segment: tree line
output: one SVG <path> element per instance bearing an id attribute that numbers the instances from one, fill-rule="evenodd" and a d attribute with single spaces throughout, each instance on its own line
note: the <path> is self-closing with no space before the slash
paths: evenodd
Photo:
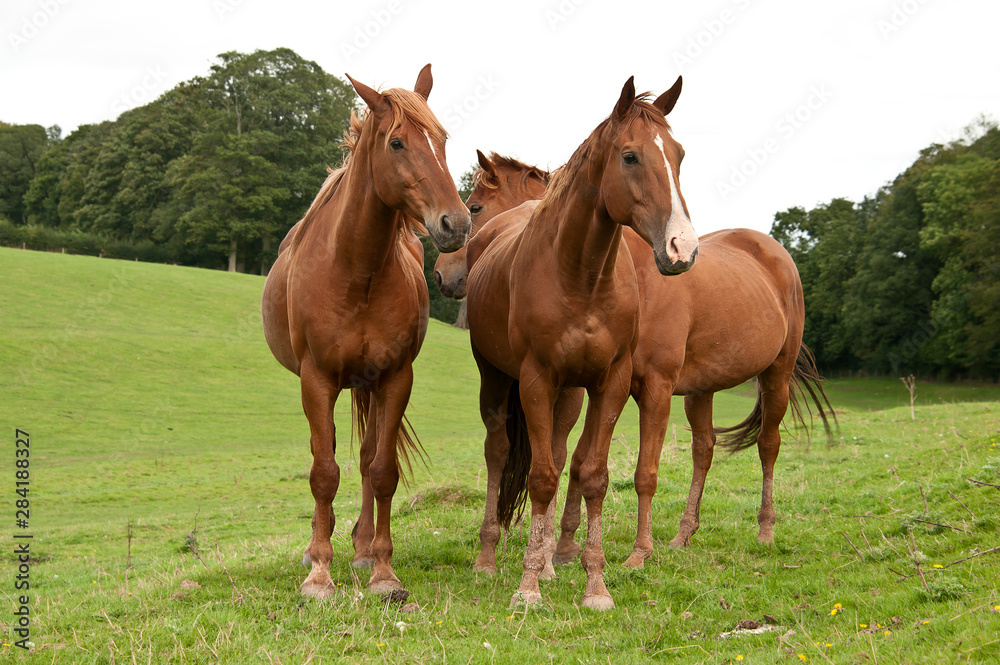
<path id="1" fill-rule="evenodd" d="M 793 255 L 802 278 L 806 307 L 805 342 L 813 349 L 819 364 L 826 372 L 884 374 L 899 376 L 913 374 L 946 379 L 1000 380 L 1000 131 L 995 123 L 982 117 L 967 128 L 962 139 L 925 148 L 913 164 L 877 192 L 859 202 L 838 198 L 809 210 L 798 207 L 777 213 L 770 233 Z"/>
<path id="2" fill-rule="evenodd" d="M 279 241 L 307 209 L 331 167 L 339 166 L 343 156 L 339 145 L 357 101 L 353 87 L 287 48 L 245 54 L 233 52 L 221 53 L 207 74 L 182 83 L 151 103 L 124 112 L 116 119 L 80 127 L 64 138 L 59 127 L 0 124 L 0 244 L 265 274 L 276 257 Z M 434 315 L 453 321 L 458 307 L 431 289 Z M 429 251 L 430 266 L 437 253 Z"/>

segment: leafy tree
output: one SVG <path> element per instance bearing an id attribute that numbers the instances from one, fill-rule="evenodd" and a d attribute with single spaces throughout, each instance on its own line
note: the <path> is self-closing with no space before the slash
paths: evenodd
<path id="1" fill-rule="evenodd" d="M 5 215 L 17 223 L 27 223 L 27 217 L 23 199 L 35 174 L 35 168 L 48 142 L 46 131 L 41 125 L 6 125 L 0 126 L 0 215 Z"/>

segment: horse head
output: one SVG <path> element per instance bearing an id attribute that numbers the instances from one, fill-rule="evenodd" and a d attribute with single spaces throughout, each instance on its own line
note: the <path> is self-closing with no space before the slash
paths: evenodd
<path id="1" fill-rule="evenodd" d="M 380 92 L 348 77 L 358 94 L 367 105 L 373 129 L 366 138 L 366 148 L 376 195 L 387 205 L 423 223 L 435 245 L 443 252 L 455 251 L 465 244 L 471 224 L 469 212 L 461 201 L 445 160 L 445 141 L 448 135 L 427 104 L 427 99 L 433 83 L 429 64 L 420 71 L 414 90 L 392 89 Z"/>
<path id="2" fill-rule="evenodd" d="M 673 137 L 665 118 L 673 108 L 681 91 L 682 80 L 680 76 L 670 89 L 650 103 L 645 95 L 636 95 L 633 80 L 630 76 L 624 87 L 606 128 L 603 173 L 599 195 L 602 207 L 614 221 L 633 228 L 652 248 L 658 269 L 663 274 L 677 274 L 687 271 L 694 265 L 698 251 L 698 239 L 689 217 L 679 183 L 679 168 L 684 155 L 683 148 Z"/>

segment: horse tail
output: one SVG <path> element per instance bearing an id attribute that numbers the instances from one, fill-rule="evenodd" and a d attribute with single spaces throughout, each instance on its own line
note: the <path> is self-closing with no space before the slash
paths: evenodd
<path id="1" fill-rule="evenodd" d="M 789 404 L 794 422 L 809 428 L 812 424 L 812 408 L 804 393 L 808 393 L 822 420 L 828 439 L 833 438 L 828 415 L 836 422 L 836 415 L 822 387 L 823 378 L 819 373 L 815 363 L 815 358 L 809 347 L 802 342 L 789 384 Z M 723 434 L 719 446 L 733 453 L 756 445 L 763 421 L 763 408 L 761 396 L 758 388 L 757 400 L 750 415 L 742 422 L 732 427 L 715 428 L 716 435 Z M 803 415 L 803 410 L 810 415 L 808 425 Z"/>
<path id="2" fill-rule="evenodd" d="M 528 474 L 530 470 L 532 457 L 526 419 L 520 397 L 518 381 L 514 381 L 509 391 L 507 405 L 506 431 L 509 444 L 509 450 L 507 460 L 501 473 L 497 511 L 498 522 L 508 531 L 511 525 L 520 521 L 526 504 Z"/>
<path id="3" fill-rule="evenodd" d="M 396 448 L 396 460 L 398 476 L 407 484 L 409 479 L 413 474 L 412 461 L 414 457 L 426 463 L 426 453 L 405 413 L 397 435 Z M 352 400 L 352 440 L 357 434 L 359 441 L 363 441 L 367 430 L 369 411 L 371 404 L 371 390 L 367 388 L 351 388 Z M 400 460 L 405 462 L 406 470 L 400 465 Z"/>

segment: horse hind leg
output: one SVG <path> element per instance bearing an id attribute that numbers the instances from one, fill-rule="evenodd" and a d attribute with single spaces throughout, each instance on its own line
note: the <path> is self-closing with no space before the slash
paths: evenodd
<path id="1" fill-rule="evenodd" d="M 564 565 L 574 560 L 580 552 L 581 548 L 575 541 L 575 534 L 579 527 L 581 520 L 581 503 L 583 499 L 580 484 L 580 470 L 588 451 L 588 442 L 581 437 L 574 451 L 570 464 L 568 484 L 563 514 L 560 523 L 561 533 L 551 558 L 554 565 Z"/>
<path id="2" fill-rule="evenodd" d="M 361 479 L 362 492 L 359 516 L 351 533 L 354 552 L 351 566 L 358 569 L 368 569 L 373 567 L 374 563 L 371 547 L 375 532 L 374 517 L 374 496 L 372 486 L 370 469 L 378 447 L 377 437 L 379 433 L 377 407 L 377 400 L 370 398 L 370 392 L 363 388 L 357 388 L 360 397 L 354 408 L 362 408 L 366 397 L 370 400 L 367 410 L 367 417 L 363 419 L 356 414 L 356 421 L 364 421 L 366 425 L 359 452 L 359 467 Z"/>
<path id="3" fill-rule="evenodd" d="M 552 450 L 553 461 L 559 476 L 562 472 L 566 462 L 568 447 L 568 438 L 581 413 L 585 390 L 581 388 L 567 388 L 562 391 L 554 407 Z M 554 565 L 564 563 L 574 558 L 579 549 L 574 540 L 568 550 L 564 541 L 562 555 L 557 554 L 558 545 L 555 536 L 555 518 L 557 511 L 558 490 L 551 500 L 546 516 L 543 540 L 546 552 L 545 566 L 539 577 L 546 580 L 556 578 Z M 571 551 L 575 548 L 576 552 Z"/>
<path id="4" fill-rule="evenodd" d="M 700 526 L 700 505 L 708 472 L 711 468 L 716 440 L 716 436 L 712 422 L 712 414 L 714 393 L 686 397 L 684 403 L 686 415 L 692 430 L 692 451 L 693 473 L 687 503 L 680 524 L 678 533 L 669 543 L 670 547 L 681 548 L 690 544 L 691 538 Z"/>
<path id="5" fill-rule="evenodd" d="M 672 385 L 648 380 L 639 389 L 637 403 L 639 407 L 640 427 L 639 453 L 634 476 L 634 482 L 638 503 L 637 533 L 632 553 L 623 565 L 630 568 L 640 568 L 644 566 L 644 562 L 652 553 L 654 546 L 652 536 L 652 500 L 657 488 L 659 462 L 670 413 Z"/>
<path id="6" fill-rule="evenodd" d="M 487 480 L 486 501 L 483 521 L 480 530 L 480 551 L 473 567 L 474 571 L 492 575 L 497 572 L 496 559 L 496 548 L 502 533 L 498 518 L 498 507 L 502 472 L 507 461 L 510 448 L 506 430 L 506 422 L 509 417 L 507 402 L 513 380 L 476 355 L 481 375 L 480 414 L 487 431 L 484 443 L 484 454 L 487 470 Z"/>
<path id="7" fill-rule="evenodd" d="M 776 520 L 776 515 L 773 503 L 773 474 L 781 443 L 780 424 L 786 412 L 789 400 L 789 383 L 791 379 L 791 370 L 785 370 L 772 365 L 759 376 L 759 389 L 763 415 L 760 433 L 757 440 L 759 456 L 763 473 L 761 507 L 758 516 L 759 532 L 757 541 L 769 544 L 773 542 L 773 531 Z"/>
<path id="8" fill-rule="evenodd" d="M 311 429 L 310 443 L 313 460 L 310 476 L 310 487 L 315 500 L 312 537 L 305 551 L 312 569 L 300 588 L 303 594 L 322 598 L 332 595 L 335 589 L 330 574 L 332 555 L 331 536 L 336 522 L 331 503 L 336 495 L 340 479 L 340 470 L 335 460 L 335 433 L 332 415 L 339 388 L 311 362 L 307 361 L 302 367 L 301 386 L 303 407 Z"/>
<path id="9" fill-rule="evenodd" d="M 393 549 L 390 527 L 391 504 L 399 479 L 398 451 L 403 415 L 411 394 L 413 377 L 412 365 L 407 365 L 385 381 L 373 398 L 378 401 L 377 417 L 377 449 L 370 467 L 370 480 L 376 507 L 375 534 L 371 544 L 373 565 L 368 587 L 372 592 L 378 593 L 400 589 L 402 585 L 392 569 L 391 560 Z"/>

